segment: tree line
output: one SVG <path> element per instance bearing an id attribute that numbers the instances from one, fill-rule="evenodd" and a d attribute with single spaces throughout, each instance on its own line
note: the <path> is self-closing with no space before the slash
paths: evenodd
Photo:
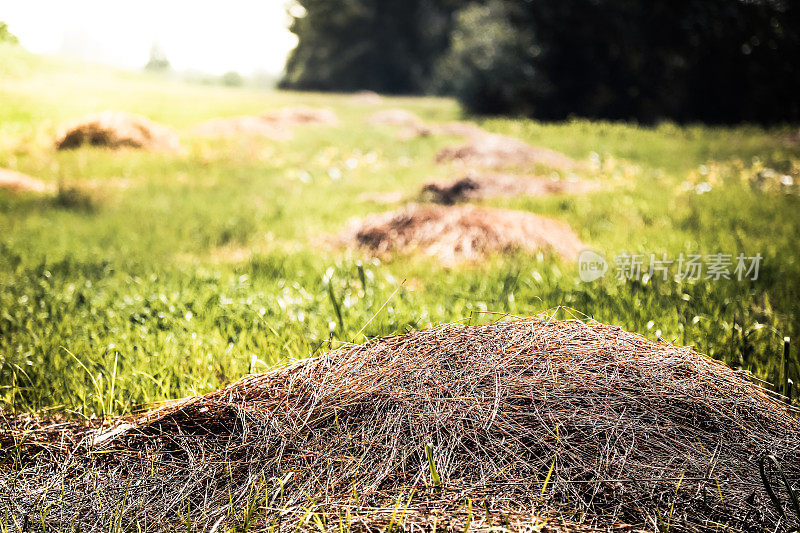
<path id="1" fill-rule="evenodd" d="M 295 9 L 291 29 L 300 40 L 288 59 L 281 85 L 286 88 L 331 91 L 371 90 L 383 93 L 455 95 L 470 112 L 513 114 L 556 120 L 575 115 L 592 118 L 632 119 L 648 123 L 664 119 L 718 123 L 742 122 L 774 123 L 798 121 L 800 111 L 800 0 L 295 0 L 303 9 Z"/>

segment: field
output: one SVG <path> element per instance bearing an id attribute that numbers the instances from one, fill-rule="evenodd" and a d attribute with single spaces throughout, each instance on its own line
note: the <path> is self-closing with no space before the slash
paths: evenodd
<path id="1" fill-rule="evenodd" d="M 800 338 L 800 254 L 796 245 L 800 227 L 800 142 L 790 128 L 680 126 L 668 123 L 653 127 L 577 120 L 548 124 L 527 120 L 463 117 L 454 101 L 437 98 L 389 98 L 369 107 L 346 95 L 269 92 L 195 85 L 30 55 L 18 48 L 0 44 L 0 165 L 60 185 L 56 197 L 0 191 L 0 408 L 11 411 L 51 411 L 83 417 L 116 415 L 140 410 L 159 401 L 212 391 L 250 372 L 259 372 L 287 359 L 311 357 L 334 346 L 447 322 L 488 322 L 500 314 L 526 316 L 562 307 L 557 316 L 585 316 L 657 339 L 688 346 L 770 381 L 779 378 L 784 337 Z M 724 254 L 762 255 L 758 280 L 616 279 L 614 270 L 591 284 L 579 280 L 577 264 L 546 255 L 518 253 L 450 268 L 413 255 L 381 260 L 330 243 L 351 218 L 396 207 L 362 199 L 361 194 L 400 191 L 411 199 L 427 179 L 455 177 L 453 168 L 433 163 L 437 149 L 460 141 L 447 135 L 398 140 L 396 128 L 368 126 L 365 118 L 375 110 L 398 107 L 412 111 L 430 123 L 468 118 L 490 131 L 507 134 L 588 162 L 580 177 L 598 181 L 601 189 L 587 194 L 486 200 L 487 205 L 532 211 L 568 223 L 586 244 L 610 258 L 625 251 L 647 255 Z M 186 152 L 180 155 L 90 148 L 59 152 L 52 147 L 57 124 L 83 114 L 108 109 L 136 112 L 178 129 Z M 191 133 L 192 126 L 212 118 L 260 113 L 296 104 L 331 108 L 340 117 L 339 127 L 295 127 L 291 141 L 250 138 L 209 139 Z M 793 347 L 789 376 L 798 381 L 797 347 Z"/>

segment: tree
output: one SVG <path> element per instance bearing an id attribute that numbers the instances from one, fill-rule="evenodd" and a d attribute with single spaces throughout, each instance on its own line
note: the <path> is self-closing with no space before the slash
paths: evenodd
<path id="1" fill-rule="evenodd" d="M 148 62 L 145 67 L 145 70 L 152 72 L 165 72 L 171 69 L 171 65 L 161 47 L 157 43 L 153 43 L 150 50 L 150 54 Z"/>
<path id="2" fill-rule="evenodd" d="M 239 87 L 244 84 L 244 80 L 242 76 L 237 72 L 233 71 L 228 71 L 221 76 L 220 80 L 223 85 L 230 87 Z"/>
<path id="3" fill-rule="evenodd" d="M 746 121 L 768 123 L 800 120 L 800 7 L 798 0 L 671 0 L 667 2 L 631 0 L 297 0 L 305 12 L 291 24 L 300 41 L 288 60 L 282 86 L 300 89 L 352 91 L 362 89 L 393 93 L 436 91 L 454 95 L 472 112 L 530 115 L 543 119 L 562 119 L 572 115 L 594 118 L 634 120 L 650 123 L 665 119 L 722 123 Z"/>
<path id="4" fill-rule="evenodd" d="M 433 65 L 440 54 L 448 46 L 451 15 L 456 6 L 464 3 L 457 0 L 298 0 L 301 14 L 294 16 L 290 30 L 298 36 L 299 42 L 287 61 L 281 87 L 308 90 L 336 90 L 343 91 L 370 90 L 387 93 L 421 92 L 428 89 L 432 78 Z"/>
<path id="5" fill-rule="evenodd" d="M 18 44 L 18 38 L 9 31 L 6 23 L 1 21 L 0 22 L 0 42 L 6 42 L 14 44 Z"/>

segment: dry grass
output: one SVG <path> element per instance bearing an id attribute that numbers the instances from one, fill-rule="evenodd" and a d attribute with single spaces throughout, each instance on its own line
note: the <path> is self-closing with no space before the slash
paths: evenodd
<path id="1" fill-rule="evenodd" d="M 291 529 L 312 512 L 321 517 L 318 529 L 335 531 L 345 510 L 366 527 L 450 522 L 463 531 L 468 520 L 477 531 L 542 516 L 557 516 L 610 530 L 625 522 L 654 531 L 776 531 L 781 524 L 760 482 L 757 461 L 762 454 L 774 454 L 791 480 L 800 475 L 800 424 L 779 401 L 738 373 L 691 350 L 657 343 L 609 326 L 543 317 L 479 326 L 449 325 L 347 347 L 264 374 L 249 376 L 219 391 L 173 403 L 93 439 L 92 432 L 48 433 L 51 443 L 15 474 L 10 498 L 3 503 L 12 514 L 49 505 L 60 510 L 45 517 L 50 529 L 80 522 L 85 530 L 107 529 L 112 520 L 127 524 L 148 514 L 148 523 L 165 528 L 190 509 L 197 528 L 220 522 L 227 528 L 238 520 L 234 510 L 247 506 L 255 492 L 258 526 L 276 525 L 281 530 Z M 555 531 L 583 529 L 569 524 Z"/>
<path id="2" fill-rule="evenodd" d="M 16 171 L 0 168 L 0 189 L 10 191 L 15 193 L 26 192 L 38 193 L 40 194 L 54 192 L 56 188 L 52 185 L 38 179 Z"/>
<path id="3" fill-rule="evenodd" d="M 593 191 L 598 188 L 596 184 L 575 178 L 571 178 L 524 177 L 507 174 L 491 174 L 469 173 L 467 176 L 452 180 L 430 182 L 425 184 L 422 189 L 423 196 L 437 203 L 447 204 L 495 197 L 532 196 L 541 196 L 563 194 L 579 194 Z"/>
<path id="4" fill-rule="evenodd" d="M 107 111 L 101 113 L 86 116 L 62 126 L 57 134 L 56 145 L 58 149 L 73 149 L 85 144 L 113 148 L 133 148 L 169 152 L 178 152 L 182 149 L 177 135 L 170 129 L 154 122 L 143 116 L 121 112 Z"/>
<path id="5" fill-rule="evenodd" d="M 548 168 L 560 170 L 569 170 L 577 167 L 576 161 L 558 152 L 545 148 L 532 146 L 518 139 L 502 135 L 485 133 L 481 135 L 470 135 L 466 144 L 460 146 L 443 148 L 436 156 L 436 161 L 440 163 L 447 162 L 452 162 L 471 167 L 496 168 L 518 167 L 523 168 L 539 165 Z"/>
<path id="6" fill-rule="evenodd" d="M 363 220 L 352 222 L 341 238 L 346 244 L 366 249 L 377 255 L 385 255 L 414 252 L 437 258 L 443 265 L 453 265 L 463 261 L 474 261 L 493 253 L 500 253 L 517 250 L 553 252 L 565 258 L 575 258 L 583 247 L 581 241 L 566 224 L 530 213 L 471 206 L 422 206 L 412 205 L 399 210 L 370 216 Z"/>

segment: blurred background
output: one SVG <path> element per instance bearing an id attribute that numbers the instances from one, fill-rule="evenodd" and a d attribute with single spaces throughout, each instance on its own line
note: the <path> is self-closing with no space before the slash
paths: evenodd
<path id="1" fill-rule="evenodd" d="M 684 0 L 656 3 L 632 0 L 340 0 L 234 0 L 221 5 L 146 0 L 132 7 L 94 0 L 81 0 L 68 4 L 36 0 L 5 5 L 1 16 L 28 49 L 38 53 L 57 53 L 134 69 L 146 64 L 150 71 L 172 72 L 187 79 L 209 83 L 269 85 L 278 81 L 286 89 L 337 91 L 369 90 L 391 94 L 452 94 L 471 112 L 521 115 L 559 120 L 571 116 L 633 120 L 650 123 L 665 119 L 716 123 L 796 121 L 800 116 L 800 5 L 789 0 Z"/>
<path id="2" fill-rule="evenodd" d="M 800 3 L 795 0 L 292 0 L 165 1 L 27 0 L 0 4 L 0 410 L 64 412 L 104 416 L 146 408 L 151 402 L 206 392 L 291 359 L 315 356 L 338 345 L 454 321 L 477 322 L 549 312 L 561 318 L 586 317 L 698 350 L 779 386 L 800 380 L 800 252 Z M 726 277 L 651 275 L 652 259 L 686 257 L 714 258 L 721 254 L 733 261 Z M 611 262 L 627 253 L 644 258 L 640 271 L 621 277 L 613 265 L 598 280 L 581 279 L 576 253 L 585 246 Z M 735 275 L 736 257 L 760 258 L 758 277 Z M 396 237 L 409 228 L 421 230 L 400 243 Z"/>

